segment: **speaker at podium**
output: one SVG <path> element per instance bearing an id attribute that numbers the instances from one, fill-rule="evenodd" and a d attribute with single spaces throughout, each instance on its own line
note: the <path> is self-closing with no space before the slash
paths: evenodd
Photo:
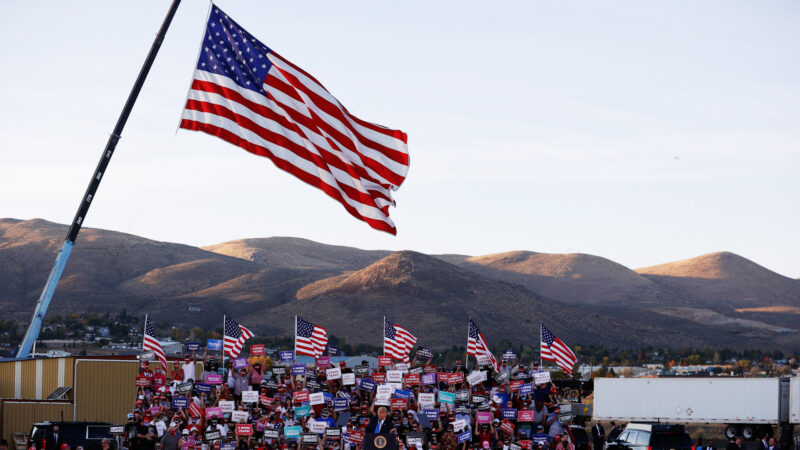
<path id="1" fill-rule="evenodd" d="M 362 445 L 364 450 L 397 450 L 399 448 L 396 435 L 389 433 L 366 433 Z"/>

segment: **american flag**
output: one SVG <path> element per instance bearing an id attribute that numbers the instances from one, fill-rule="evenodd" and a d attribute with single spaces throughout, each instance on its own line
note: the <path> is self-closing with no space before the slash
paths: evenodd
<path id="1" fill-rule="evenodd" d="M 397 190 L 407 175 L 409 160 L 405 133 L 361 120 L 350 114 L 317 80 L 257 40 L 217 7 L 212 5 L 197 64 L 180 127 L 211 134 L 253 153 L 270 159 L 277 167 L 318 188 L 341 203 L 350 214 L 376 229 L 396 234 L 396 228 L 389 216 L 388 206 L 396 206 L 390 192 Z"/>
<path id="2" fill-rule="evenodd" d="M 468 355 L 474 355 L 477 359 L 480 354 L 488 357 L 495 371 L 499 371 L 499 364 L 489 349 L 484 337 L 474 322 L 470 318 L 469 321 L 468 342 L 467 351 Z"/>
<path id="3" fill-rule="evenodd" d="M 192 417 L 202 417 L 203 409 L 196 401 L 191 401 L 188 409 L 189 413 Z"/>
<path id="4" fill-rule="evenodd" d="M 156 337 L 156 327 L 152 321 L 150 321 L 146 318 L 145 322 L 143 342 L 143 351 L 152 350 L 158 358 L 163 369 L 167 371 L 167 360 L 161 344 Z"/>
<path id="5" fill-rule="evenodd" d="M 566 344 L 557 337 L 547 328 L 541 323 L 541 344 L 540 349 L 542 360 L 554 361 L 565 373 L 572 375 L 572 367 L 576 364 L 577 360 L 576 356 Z"/>
<path id="6" fill-rule="evenodd" d="M 384 317 L 384 354 L 392 356 L 394 359 L 401 360 L 405 363 L 409 363 L 409 356 L 411 349 L 418 339 L 406 329 L 390 322 Z"/>
<path id="7" fill-rule="evenodd" d="M 295 351 L 297 355 L 308 355 L 316 358 L 322 356 L 326 348 L 328 339 L 326 329 L 306 321 L 296 316 L 296 336 Z"/>
<path id="8" fill-rule="evenodd" d="M 225 318 L 224 337 L 224 352 L 228 354 L 231 358 L 236 358 L 241 351 L 245 341 L 254 336 L 254 334 L 248 329 L 227 317 Z"/>

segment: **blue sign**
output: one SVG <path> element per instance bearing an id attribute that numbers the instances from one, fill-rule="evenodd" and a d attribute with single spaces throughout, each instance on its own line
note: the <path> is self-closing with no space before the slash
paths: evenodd
<path id="1" fill-rule="evenodd" d="M 208 339 L 207 342 L 207 349 L 210 350 L 222 350 L 223 346 L 223 341 L 218 339 Z"/>
<path id="2" fill-rule="evenodd" d="M 237 445 L 236 442 L 228 442 L 226 443 L 222 443 L 220 446 L 220 450 L 235 450 Z"/>
<path id="3" fill-rule="evenodd" d="M 412 396 L 412 392 L 409 390 L 395 390 L 394 394 L 394 398 L 405 399 L 410 399 Z"/>
<path id="4" fill-rule="evenodd" d="M 182 408 L 187 408 L 188 406 L 188 398 L 184 397 L 175 397 L 173 398 L 172 399 L 172 407 L 173 409 Z"/>
<path id="5" fill-rule="evenodd" d="M 504 419 L 515 420 L 517 419 L 517 410 L 515 409 L 503 409 L 502 412 L 502 416 Z"/>
<path id="6" fill-rule="evenodd" d="M 304 406 L 299 406 L 294 408 L 294 412 L 296 417 L 304 417 L 310 414 L 310 406 L 306 405 Z"/>
<path id="7" fill-rule="evenodd" d="M 437 421 L 439 416 L 439 410 L 435 409 L 426 409 L 424 410 L 423 411 L 424 415 L 428 418 L 429 421 L 434 422 L 432 421 Z"/>
<path id="8" fill-rule="evenodd" d="M 345 398 L 334 398 L 333 401 L 334 411 L 346 411 L 349 407 L 349 400 Z"/>
<path id="9" fill-rule="evenodd" d="M 281 351 L 280 354 L 280 360 L 283 361 L 293 361 L 294 359 L 294 352 L 292 351 Z"/>
<path id="10" fill-rule="evenodd" d="M 512 350 L 506 350 L 502 355 L 502 360 L 505 361 L 510 361 L 516 359 L 516 355 L 514 351 Z"/>
<path id="11" fill-rule="evenodd" d="M 468 441 L 472 438 L 472 433 L 468 430 L 458 435 L 458 443 L 460 443 Z"/>
<path id="12" fill-rule="evenodd" d="M 527 395 L 532 394 L 533 389 L 533 385 L 531 383 L 527 383 L 522 385 L 519 387 L 519 394 L 522 395 Z"/>
<path id="13" fill-rule="evenodd" d="M 337 346 L 329 344 L 327 349 L 330 356 L 334 356 L 338 355 L 339 350 Z"/>
<path id="14" fill-rule="evenodd" d="M 195 390 L 200 393 L 211 393 L 212 391 L 212 385 L 204 383 L 199 383 L 195 386 Z"/>
<path id="15" fill-rule="evenodd" d="M 548 435 L 544 434 L 540 434 L 536 433 L 538 434 L 532 434 L 530 439 L 534 442 L 533 443 L 537 445 L 541 443 L 542 444 L 546 445 L 548 441 Z"/>
<path id="16" fill-rule="evenodd" d="M 291 374 L 294 375 L 305 375 L 306 371 L 306 365 L 304 364 L 292 364 L 291 369 Z"/>
<path id="17" fill-rule="evenodd" d="M 193 341 L 189 341 L 191 342 L 186 342 L 186 347 L 188 351 L 198 351 L 201 347 L 201 342 Z"/>
<path id="18" fill-rule="evenodd" d="M 359 385 L 359 389 L 371 392 L 375 392 L 377 385 L 373 380 L 369 379 L 361 379 Z"/>

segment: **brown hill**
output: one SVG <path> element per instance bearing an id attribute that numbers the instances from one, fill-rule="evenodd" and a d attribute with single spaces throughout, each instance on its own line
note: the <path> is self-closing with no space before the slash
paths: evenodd
<path id="1" fill-rule="evenodd" d="M 510 252 L 463 258 L 459 261 L 457 257 L 447 257 L 452 261 L 462 267 L 491 278 L 518 284 L 547 297 L 571 304 L 600 304 L 611 302 L 640 305 L 668 303 L 674 303 L 676 299 L 668 290 L 627 268 L 606 258 L 585 254 L 550 254 L 525 251 Z"/>
<path id="2" fill-rule="evenodd" d="M 679 261 L 637 269 L 636 272 L 653 281 L 708 306 L 731 308 L 744 308 L 768 306 L 800 306 L 800 282 L 780 275 L 738 255 L 728 252 L 717 252 Z"/>
<path id="3" fill-rule="evenodd" d="M 304 269 L 341 270 L 351 270 L 360 269 L 388 255 L 389 251 L 380 250 L 370 251 L 350 247 L 329 245 L 319 243 L 305 239 L 288 237 L 269 237 L 271 238 L 241 239 L 203 247 L 205 250 L 254 262 L 275 268 L 276 267 Z"/>

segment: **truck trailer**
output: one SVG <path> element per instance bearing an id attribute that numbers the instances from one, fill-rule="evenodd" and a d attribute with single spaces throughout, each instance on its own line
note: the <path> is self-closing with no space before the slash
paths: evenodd
<path id="1" fill-rule="evenodd" d="M 725 435 L 729 438 L 739 436 L 748 440 L 767 434 L 772 434 L 772 426 L 790 427 L 800 422 L 800 377 L 787 378 L 672 377 L 668 378 L 595 378 L 593 420 L 605 421 L 726 424 Z"/>

